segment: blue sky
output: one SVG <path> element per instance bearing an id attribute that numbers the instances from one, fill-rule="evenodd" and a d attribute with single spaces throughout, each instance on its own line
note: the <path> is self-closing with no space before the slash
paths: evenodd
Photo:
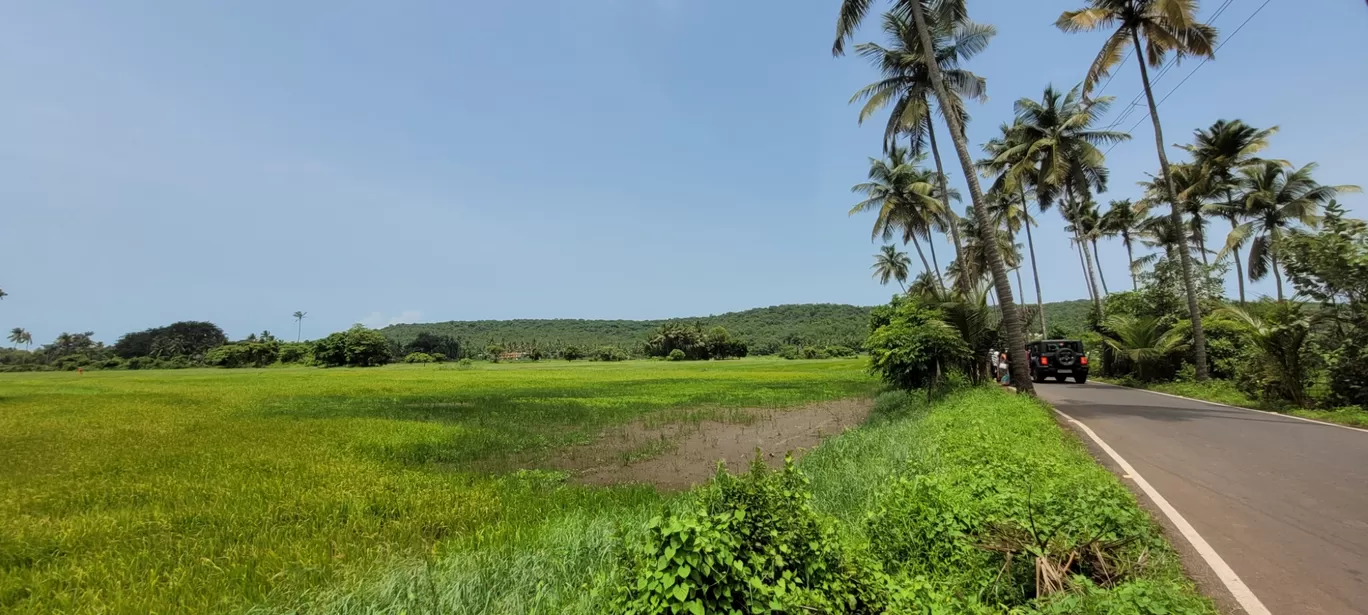
<path id="1" fill-rule="evenodd" d="M 293 332 L 292 311 L 307 310 L 306 338 L 362 323 L 527 317 L 636 318 L 700 315 L 785 303 L 820 302 L 875 304 L 891 295 L 870 278 L 869 218 L 845 216 L 882 134 L 878 125 L 859 126 L 847 99 L 874 75 L 859 58 L 829 56 L 837 2 L 694 0 L 548 0 L 522 3 L 365 2 L 6 2 L 0 10 L 7 34 L 0 38 L 0 190 L 8 255 L 0 266 L 0 327 L 26 326 L 43 343 L 62 331 L 94 330 L 100 340 L 182 319 L 214 320 L 235 337 L 264 329 Z M 1299 164 L 1317 160 L 1321 182 L 1368 184 L 1368 118 L 1360 112 L 1368 89 L 1367 16 L 1361 2 L 1274 0 L 1160 108 L 1170 144 L 1223 116 L 1283 128 L 1269 153 Z M 989 102 L 973 109 L 972 145 L 990 138 L 1020 96 L 1038 96 L 1048 82 L 1066 88 L 1080 80 L 1102 37 L 1058 33 L 1052 21 L 1079 0 L 973 0 L 972 16 L 998 27 L 998 37 L 970 66 L 988 80 Z M 1036 235 L 1046 300 L 1084 297 L 1084 283 L 1056 213 L 1050 212 Z M 1109 155 L 1113 189 L 1098 200 L 1139 196 L 1134 182 L 1157 166 L 1147 121 Z M 1104 92 L 1117 96 L 1114 119 L 1140 90 L 1133 60 Z M 1262 0 L 1233 0 L 1214 23 L 1227 38 Z M 1128 286 L 1120 243 L 1101 248 L 1111 288 Z M 1164 95 L 1197 64 L 1185 63 L 1157 83 Z M 1368 200 L 1353 194 L 1341 200 L 1363 218 Z M 946 166 L 962 184 L 949 147 Z M 1221 3 L 1205 0 L 1208 17 Z"/>

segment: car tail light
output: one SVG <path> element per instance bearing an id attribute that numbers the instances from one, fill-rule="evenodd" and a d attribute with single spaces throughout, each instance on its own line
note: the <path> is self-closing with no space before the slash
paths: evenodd
<path id="1" fill-rule="evenodd" d="M 1043 356 L 1041 357 L 1040 358 L 1040 363 L 1043 367 L 1044 366 L 1048 365 L 1048 358 Z"/>
<path id="2" fill-rule="evenodd" d="M 1083 365 L 1087 365 L 1088 363 L 1088 357 L 1084 356 L 1080 358 L 1080 364 Z"/>

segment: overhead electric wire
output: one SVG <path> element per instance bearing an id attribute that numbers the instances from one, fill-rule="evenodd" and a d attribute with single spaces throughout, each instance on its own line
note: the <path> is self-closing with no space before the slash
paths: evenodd
<path id="1" fill-rule="evenodd" d="M 1256 16 L 1273 0 L 1266 0 L 1252 13 L 1227 37 L 1213 50 L 1213 55 L 1232 39 Z M 1161 105 L 1180 88 L 1203 66 L 1211 59 L 1203 58 L 1199 64 L 1181 81 L 1161 99 L 1156 102 L 1155 108 Z M 1142 123 L 1151 116 L 1148 110 L 1144 116 L 1131 127 L 1127 132 L 1132 132 Z M 1120 142 L 1112 144 L 1104 154 L 1109 154 Z"/>

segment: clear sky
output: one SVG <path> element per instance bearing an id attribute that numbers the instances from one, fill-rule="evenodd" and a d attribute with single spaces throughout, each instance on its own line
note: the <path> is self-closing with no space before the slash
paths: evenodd
<path id="1" fill-rule="evenodd" d="M 24 326 L 43 344 L 60 332 L 94 330 L 100 340 L 182 319 L 211 319 L 236 338 L 261 329 L 293 333 L 292 311 L 306 309 L 305 336 L 318 336 L 351 324 L 525 317 L 636 318 L 700 315 L 785 303 L 879 303 L 892 293 L 870 279 L 869 217 L 845 216 L 882 134 L 878 124 L 859 127 L 848 96 L 875 76 L 861 59 L 829 56 L 838 0 L 549 0 L 530 2 L 72 2 L 10 1 L 0 5 L 0 186 L 6 253 L 0 268 L 0 327 Z M 1160 108 L 1170 144 L 1221 117 L 1282 127 L 1269 154 L 1299 163 L 1318 161 L 1322 183 L 1368 183 L 1368 47 L 1368 10 L 1360 0 L 1273 0 L 1237 35 L 1230 34 L 1263 0 L 1234 0 L 1213 23 L 1230 43 Z M 970 0 L 974 19 L 998 26 L 998 38 L 970 66 L 987 79 L 990 101 L 971 110 L 970 143 L 977 147 L 1010 117 L 1013 100 L 1080 80 L 1102 37 L 1060 33 L 1052 22 L 1081 0 Z M 1047 301 L 1085 297 L 1084 283 L 1057 214 L 1050 212 L 1036 235 Z M 1113 189 L 1098 200 L 1139 196 L 1133 183 L 1158 166 L 1147 121 L 1109 155 Z M 1140 89 L 1133 60 L 1108 87 L 1119 115 Z M 1101 250 L 1111 288 L 1127 287 L 1123 249 L 1114 241 Z M 1197 64 L 1184 63 L 1156 84 L 1162 96 Z M 1368 215 L 1368 198 L 1343 197 L 1358 217 Z M 947 167 L 962 184 L 952 149 L 946 147 Z M 1202 14 L 1210 17 L 1222 3 L 1204 0 Z M 939 244 L 942 265 L 952 253 Z"/>

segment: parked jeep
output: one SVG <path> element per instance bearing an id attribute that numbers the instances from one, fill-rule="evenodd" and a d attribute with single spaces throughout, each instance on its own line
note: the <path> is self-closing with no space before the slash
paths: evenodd
<path id="1" fill-rule="evenodd" d="M 1029 353 L 1031 376 L 1033 381 L 1037 383 L 1043 382 L 1048 376 L 1060 381 L 1072 376 L 1077 383 L 1085 383 L 1088 376 L 1088 361 L 1082 342 L 1077 340 L 1044 340 L 1028 343 L 1027 348 Z"/>

